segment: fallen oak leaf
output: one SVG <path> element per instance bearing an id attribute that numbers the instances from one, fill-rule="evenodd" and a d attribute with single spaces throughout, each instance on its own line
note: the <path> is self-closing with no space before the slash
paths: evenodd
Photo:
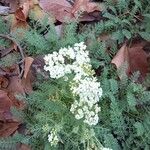
<path id="1" fill-rule="evenodd" d="M 24 108 L 24 104 L 23 101 L 19 101 L 16 97 L 16 95 L 20 94 L 25 95 L 25 90 L 23 85 L 22 84 L 22 79 L 18 77 L 20 76 L 16 75 L 17 76 L 9 76 L 7 77 L 8 81 L 7 86 L 2 88 L 6 91 L 7 91 L 7 95 L 10 99 L 12 103 L 12 106 L 14 106 L 18 108 Z M 6 70 L 4 71 L 11 73 L 9 74 L 15 73 L 13 74 L 18 74 L 19 70 L 18 66 L 16 65 L 12 66 L 4 69 Z M 4 79 L 4 76 L 0 76 L 3 77 Z"/>
<path id="2" fill-rule="evenodd" d="M 73 17 L 73 15 L 71 13 L 72 7 L 69 2 L 68 2 L 65 0 L 54 0 L 56 1 L 50 0 L 40 0 L 39 3 L 40 6 L 43 10 L 51 15 L 51 14 L 55 16 L 55 18 L 61 22 L 64 22 L 65 18 L 66 20 L 68 19 L 72 19 Z"/>
<path id="3" fill-rule="evenodd" d="M 149 67 L 147 60 L 147 56 L 148 56 L 144 50 L 143 49 L 144 44 L 143 46 L 142 43 L 140 43 L 135 45 L 129 49 L 129 58 L 130 72 L 128 73 L 132 73 L 131 74 L 137 71 L 139 71 L 141 75 L 141 79 L 144 79 L 146 76 L 148 72 L 148 65 Z"/>
<path id="4" fill-rule="evenodd" d="M 144 52 L 143 48 L 146 43 L 147 42 L 140 41 L 142 42 L 134 43 L 130 46 L 132 47 L 129 47 L 125 44 L 122 46 L 116 55 L 112 60 L 111 63 L 116 65 L 116 68 L 119 69 L 126 63 L 127 63 L 127 67 L 124 71 L 124 73 L 128 75 L 129 76 L 134 73 L 134 72 L 139 71 L 140 73 L 139 81 L 142 81 L 146 76 L 148 72 L 148 68 L 147 55 L 145 51 Z"/>
<path id="5" fill-rule="evenodd" d="M 44 67 L 45 63 L 43 57 L 44 56 L 39 56 L 35 58 L 32 63 L 30 67 L 30 70 L 29 70 L 27 75 L 26 78 L 22 78 L 22 86 L 23 86 L 26 93 L 31 93 L 32 91 L 32 82 L 34 82 L 39 74 L 40 75 L 43 77 L 45 78 L 43 79 L 48 79 L 49 77 L 48 73 L 44 70 Z"/>
<path id="6" fill-rule="evenodd" d="M 40 0 L 39 4 L 40 6 L 44 11 L 49 13 L 55 16 L 56 19 L 61 22 L 65 22 L 69 19 L 75 20 L 74 19 L 79 16 L 78 13 L 78 12 L 82 11 L 83 12 L 87 12 L 83 14 L 84 15 L 80 17 L 80 21 L 92 21 L 96 19 L 98 15 L 97 14 L 96 18 L 90 14 L 90 15 L 86 13 L 91 13 L 95 11 L 100 11 L 104 9 L 104 6 L 101 2 L 101 5 L 96 4 L 98 3 L 91 2 L 88 0 L 76 0 L 73 6 L 68 2 L 65 0 L 55 0 L 57 1 L 49 0 Z"/>

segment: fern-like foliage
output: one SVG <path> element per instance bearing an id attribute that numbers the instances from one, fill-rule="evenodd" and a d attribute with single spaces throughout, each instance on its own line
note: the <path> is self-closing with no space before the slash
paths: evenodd
<path id="1" fill-rule="evenodd" d="M 150 4 L 149 0 L 142 1 L 138 0 L 120 0 L 116 1 L 112 0 L 105 0 L 104 3 L 106 7 L 105 11 L 103 11 L 103 20 L 93 25 L 85 25 L 84 30 L 77 32 L 81 25 L 76 22 L 64 24 L 62 35 L 58 37 L 54 24 L 45 20 L 41 21 L 30 20 L 31 26 L 27 31 L 19 30 L 11 34 L 20 44 L 28 55 L 43 55 L 57 51 L 62 47 L 70 45 L 70 46 L 77 42 L 83 41 L 88 45 L 87 49 L 89 50 L 92 66 L 96 73 L 95 75 L 101 83 L 103 91 L 103 96 L 99 104 L 101 107 L 101 111 L 99 115 L 100 120 L 98 126 L 90 127 L 84 124 L 80 120 L 76 120 L 70 111 L 70 107 L 73 101 L 73 97 L 68 86 L 69 79 L 66 83 L 63 78 L 58 80 L 40 78 L 34 85 L 34 92 L 23 99 L 26 101 L 27 106 L 23 111 L 13 110 L 14 116 L 21 118 L 26 126 L 25 136 L 18 134 L 10 138 L 0 140 L 0 148 L 3 150 L 15 149 L 15 143 L 24 143 L 29 145 L 34 150 L 90 150 L 101 150 L 101 143 L 106 147 L 112 148 L 114 150 L 150 150 L 150 145 L 150 93 L 148 90 L 148 86 L 145 82 L 143 85 L 136 83 L 138 77 L 137 77 L 136 73 L 129 79 L 125 74 L 121 80 L 118 79 L 117 71 L 115 69 L 111 64 L 111 60 L 117 51 L 118 47 L 118 43 L 122 43 L 126 39 L 131 39 L 135 37 L 140 36 L 146 40 L 150 40 L 150 10 L 149 8 Z M 54 127 L 59 136 L 59 144 L 54 148 L 48 141 L 48 135 Z M 8 32 L 4 22 L 0 20 L 0 32 L 6 34 Z M 107 34 L 111 36 L 111 40 L 100 40 L 99 35 Z M 0 39 L 0 44 L 5 47 L 9 46 L 9 42 L 1 38 Z M 3 59 L 3 64 L 7 64 L 6 63 Z M 20 32 L 22 33 L 20 37 Z"/>
<path id="2" fill-rule="evenodd" d="M 136 83 L 130 79 L 127 79 L 127 82 L 123 84 L 113 79 L 106 80 L 102 81 L 104 86 L 103 89 L 106 91 L 103 98 L 102 102 L 102 121 L 102 125 L 106 127 L 106 129 L 108 129 L 111 131 L 106 133 L 103 138 L 108 138 L 105 142 L 106 142 L 106 146 L 111 147 L 117 150 L 121 149 L 125 150 L 130 149 L 149 149 L 149 146 L 150 138 L 148 138 L 150 134 L 149 129 L 150 129 L 148 115 L 150 112 L 149 106 L 150 104 L 150 93 L 149 91 L 145 91 L 145 88 L 141 85 Z M 110 136 L 111 138 L 110 140 L 109 138 Z"/>

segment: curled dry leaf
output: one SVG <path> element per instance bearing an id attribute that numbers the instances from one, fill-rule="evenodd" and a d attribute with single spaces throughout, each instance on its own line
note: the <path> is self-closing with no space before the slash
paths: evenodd
<path id="1" fill-rule="evenodd" d="M 111 62 L 111 63 L 116 65 L 117 68 L 120 68 L 124 62 L 126 62 L 128 58 L 128 49 L 126 44 L 124 44 L 120 49 L 116 55 Z"/>
<path id="2" fill-rule="evenodd" d="M 22 80 L 21 80 L 23 88 L 24 86 L 24 90 L 26 93 L 30 93 L 32 90 L 32 84 L 33 78 L 32 71 L 30 69 L 32 64 L 34 60 L 32 57 L 26 57 L 25 60 L 24 74 Z"/>
<path id="3" fill-rule="evenodd" d="M 147 42 L 140 42 L 138 43 L 132 44 L 131 47 L 129 47 L 125 44 L 123 45 L 111 62 L 112 63 L 116 65 L 117 69 L 121 68 L 124 64 L 126 61 L 127 63 L 127 70 L 125 70 L 125 73 L 127 73 L 127 75 L 130 75 L 137 71 L 141 72 L 140 73 L 140 77 L 139 80 L 142 81 L 146 76 L 148 72 L 148 68 L 147 55 L 145 51 L 144 52 L 143 48 L 146 43 Z"/>
<path id="4" fill-rule="evenodd" d="M 23 77 L 26 78 L 28 73 L 33 61 L 35 60 L 31 57 L 26 57 L 24 62 L 25 64 L 24 70 L 24 74 Z"/>
<path id="5" fill-rule="evenodd" d="M 27 3 L 25 3 L 20 7 L 17 9 L 15 13 L 16 19 L 23 21 L 26 21 L 27 15 L 28 17 L 29 7 L 29 3 L 25 2 Z"/>

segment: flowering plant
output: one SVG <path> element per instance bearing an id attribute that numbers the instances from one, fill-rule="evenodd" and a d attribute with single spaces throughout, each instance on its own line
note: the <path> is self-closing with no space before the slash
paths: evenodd
<path id="1" fill-rule="evenodd" d="M 74 76 L 70 85 L 71 90 L 74 96 L 75 101 L 74 102 L 71 106 L 71 107 L 70 111 L 74 114 L 76 119 L 82 119 L 83 117 L 83 122 L 88 124 L 91 125 L 95 125 L 97 124 L 99 119 L 98 116 L 99 111 L 100 113 L 100 108 L 97 103 L 102 95 L 102 90 L 100 86 L 100 84 L 95 77 L 93 77 L 94 73 L 94 69 L 93 71 L 90 62 L 90 60 L 88 51 L 86 51 L 86 46 L 83 41 L 82 43 L 78 43 L 74 44 L 74 47 L 62 48 L 57 52 L 53 52 L 53 54 L 49 54 L 44 57 L 45 63 L 44 69 L 50 73 L 50 77 L 58 79 L 59 78 L 64 77 L 68 74 L 74 74 Z"/>
<path id="2" fill-rule="evenodd" d="M 71 105 L 70 110 L 77 120 L 82 119 L 83 119 L 83 122 L 91 126 L 91 125 L 95 125 L 97 124 L 99 120 L 98 113 L 100 112 L 100 108 L 98 105 L 99 100 L 102 95 L 102 89 L 100 86 L 100 84 L 94 76 L 94 70 L 92 70 L 92 65 L 91 67 L 89 53 L 86 49 L 86 45 L 82 41 L 81 43 L 77 43 L 72 47 L 65 48 L 61 48 L 58 52 L 54 52 L 51 54 L 49 54 L 44 57 L 45 63 L 44 69 L 49 72 L 50 78 L 57 79 L 62 78 L 66 81 L 68 80 L 68 76 L 69 74 L 73 75 L 72 79 L 69 82 L 69 86 L 73 96 L 74 100 L 74 101 Z M 53 143 L 57 143 L 58 139 L 56 135 L 56 131 L 53 135 L 54 128 L 48 136 L 49 142 Z M 52 139 L 57 139 L 53 141 Z"/>

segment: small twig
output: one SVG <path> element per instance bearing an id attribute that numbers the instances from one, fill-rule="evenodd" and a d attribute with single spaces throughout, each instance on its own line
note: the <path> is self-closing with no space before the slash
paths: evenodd
<path id="1" fill-rule="evenodd" d="M 129 15 L 127 14 L 132 15 L 128 9 L 128 11 L 120 15 L 119 16 L 119 17 L 123 17 L 125 15 Z M 142 22 L 142 18 L 141 20 L 138 16 L 134 15 L 133 16 L 133 17 Z"/>
<path id="2" fill-rule="evenodd" d="M 22 64 L 22 69 L 20 74 L 19 77 L 21 77 L 23 73 L 24 69 L 24 63 L 23 65 L 25 57 L 23 51 L 23 50 L 16 40 L 12 37 L 9 35 L 0 34 L 0 37 L 7 39 L 11 41 L 15 44 L 16 44 L 17 47 L 19 51 L 22 58 L 22 60 L 18 63 L 21 64 L 22 62 L 23 66 Z"/>
<path id="3" fill-rule="evenodd" d="M 138 17 L 139 16 L 134 15 L 134 17 L 138 20 L 142 22 L 143 20 Z"/>
<path id="4" fill-rule="evenodd" d="M 0 49 L 0 56 L 3 57 L 10 53 L 13 49 L 11 46 L 10 48 L 6 49 Z"/>

